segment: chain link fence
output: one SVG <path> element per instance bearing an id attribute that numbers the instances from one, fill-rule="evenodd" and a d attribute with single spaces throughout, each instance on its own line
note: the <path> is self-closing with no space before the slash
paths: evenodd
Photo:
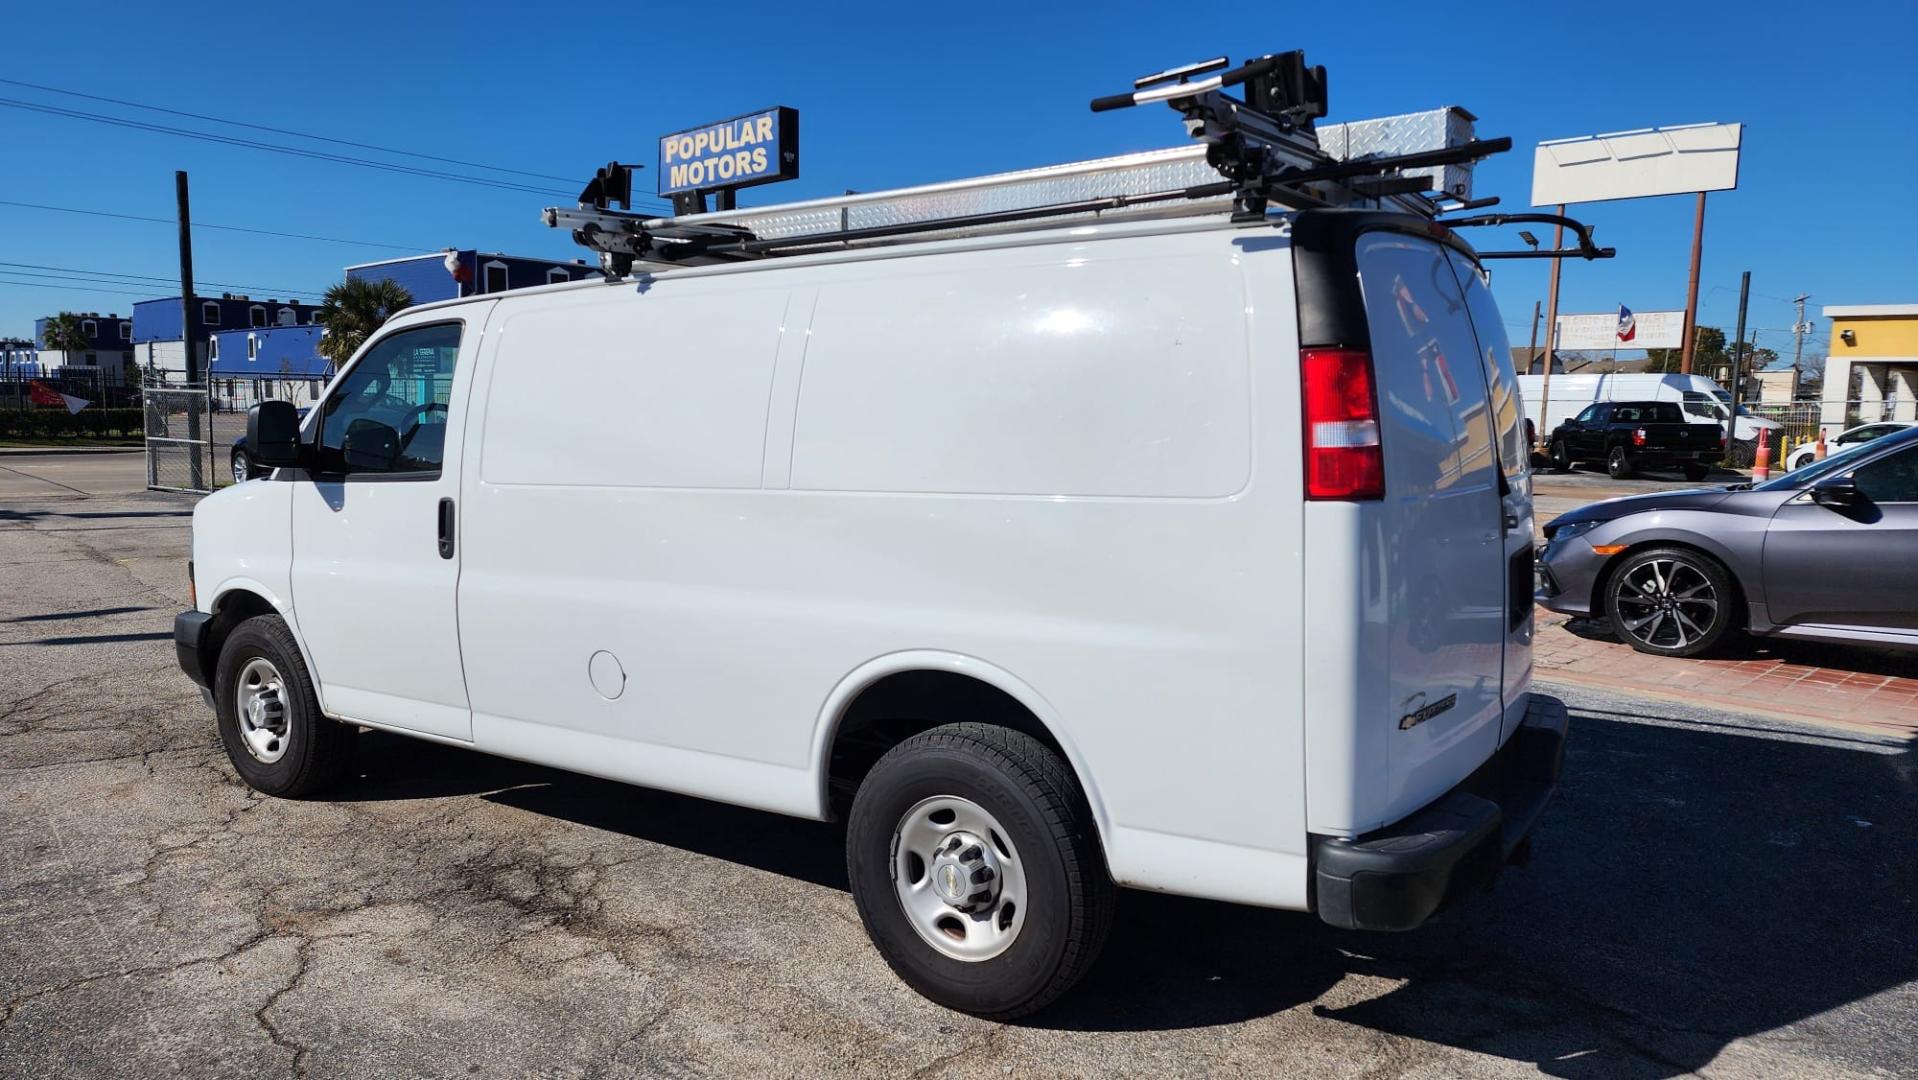
<path id="1" fill-rule="evenodd" d="M 205 384 L 149 384 L 143 390 L 145 425 L 147 488 L 157 490 L 206 493 L 212 490 L 216 477 L 208 390 Z"/>
<path id="2" fill-rule="evenodd" d="M 1829 438 L 1856 426 L 1887 421 L 1918 421 L 1918 403 L 1888 398 L 1820 401 L 1795 401 L 1787 403 L 1746 403 L 1749 410 L 1756 415 L 1780 423 L 1784 429 L 1781 435 L 1793 441 L 1815 440 L 1821 431 Z"/>

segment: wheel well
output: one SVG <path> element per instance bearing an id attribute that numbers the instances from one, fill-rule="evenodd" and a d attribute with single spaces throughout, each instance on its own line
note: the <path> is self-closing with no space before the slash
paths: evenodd
<path id="1" fill-rule="evenodd" d="M 220 596 L 214 603 L 212 612 L 213 618 L 202 646 L 202 662 L 210 679 L 217 667 L 226 637 L 242 622 L 259 615 L 278 615 L 277 610 L 269 601 L 257 594 L 243 589 L 234 589 Z"/>
<path id="2" fill-rule="evenodd" d="M 1594 581 L 1591 608 L 1594 616 L 1608 616 L 1606 597 L 1611 578 L 1619 566 L 1638 553 L 1654 548 L 1673 548 L 1687 551 L 1714 562 L 1724 570 L 1731 584 L 1736 614 L 1740 616 L 1737 628 L 1748 627 L 1750 619 L 1748 602 L 1743 591 L 1742 582 L 1721 556 L 1701 546 L 1680 540 L 1652 539 L 1636 543 L 1607 560 Z"/>
<path id="3" fill-rule="evenodd" d="M 914 735 L 948 723 L 967 721 L 998 725 L 1027 734 L 1056 752 L 1069 769 L 1073 768 L 1061 745 L 1034 713 L 1007 692 L 971 676 L 938 670 L 916 670 L 889 674 L 861 690 L 842 712 L 828 756 L 828 811 L 836 819 L 842 819 L 864 777 L 888 750 Z"/>

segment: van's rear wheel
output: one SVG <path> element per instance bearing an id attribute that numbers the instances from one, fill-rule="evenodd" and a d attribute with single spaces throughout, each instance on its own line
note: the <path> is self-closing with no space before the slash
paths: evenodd
<path id="1" fill-rule="evenodd" d="M 350 764 L 357 728 L 323 717 L 309 673 L 289 628 L 277 615 L 260 615 L 244 621 L 228 635 L 220 653 L 213 690 L 221 740 L 236 771 L 249 786 L 265 794 L 299 798 L 320 792 L 338 782 Z"/>
<path id="2" fill-rule="evenodd" d="M 1083 795 L 1065 763 L 1047 747 L 1023 733 L 989 725 L 967 723 L 942 726 L 904 741 L 881 758 L 862 783 L 853 803 L 848 830 L 848 866 L 854 899 L 869 934 L 895 973 L 921 994 L 948 1007 L 990 1018 L 1009 1019 L 1040 1009 L 1066 991 L 1092 965 L 1111 923 L 1114 893 Z"/>
<path id="3" fill-rule="evenodd" d="M 1635 468 L 1624 445 L 1613 446 L 1607 457 L 1607 471 L 1609 476 L 1615 479 L 1626 479 L 1633 475 Z"/>

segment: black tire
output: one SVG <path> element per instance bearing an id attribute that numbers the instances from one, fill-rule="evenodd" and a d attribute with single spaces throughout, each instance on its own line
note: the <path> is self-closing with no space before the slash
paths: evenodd
<path id="1" fill-rule="evenodd" d="M 245 620 L 227 636 L 218 661 L 214 683 L 214 699 L 222 743 L 236 771 L 249 786 L 264 794 L 294 798 L 316 795 L 340 781 L 350 765 L 358 728 L 323 717 L 310 675 L 291 632 L 283 620 L 273 615 L 261 615 Z M 277 760 L 263 761 L 247 748 L 237 697 L 242 672 L 254 659 L 264 659 L 277 670 L 286 732 Z"/>
<path id="2" fill-rule="evenodd" d="M 1634 474 L 1635 468 L 1624 445 L 1614 445 L 1607 455 L 1607 471 L 1609 476 L 1615 479 L 1624 479 L 1629 478 Z"/>
<path id="3" fill-rule="evenodd" d="M 236 448 L 230 454 L 230 471 L 232 479 L 235 484 L 246 482 L 251 476 L 250 462 L 243 450 Z"/>
<path id="4" fill-rule="evenodd" d="M 897 975 L 925 997 L 953 1009 L 1000 1021 L 1026 1015 L 1051 1003 L 1084 975 L 1102 948 L 1113 918 L 1114 891 L 1085 798 L 1069 768 L 1054 752 L 1028 735 L 994 725 L 964 723 L 944 725 L 906 740 L 886 753 L 866 776 L 855 797 L 848 826 L 847 853 L 851 890 L 868 934 Z M 977 803 L 1001 823 L 1022 865 L 1027 887 L 1024 922 L 1007 950 L 987 960 L 954 959 L 930 947 L 910 921 L 894 885 L 894 833 L 908 812 L 924 799 L 951 795 Z"/>
<path id="5" fill-rule="evenodd" d="M 1683 474 L 1688 481 L 1696 482 L 1703 481 L 1710 475 L 1711 467 L 1701 464 L 1688 464 L 1683 466 Z"/>
<path id="6" fill-rule="evenodd" d="M 1550 445 L 1549 453 L 1550 467 L 1554 473 L 1565 473 L 1571 470 L 1573 463 L 1566 443 L 1562 440 L 1556 440 Z"/>
<path id="7" fill-rule="evenodd" d="M 1742 619 L 1742 607 L 1731 573 L 1715 559 L 1694 549 L 1675 547 L 1655 547 L 1630 554 L 1607 576 L 1603 599 L 1604 610 L 1617 636 L 1636 650 L 1655 655 L 1693 657 L 1710 652 Z M 1702 621 L 1703 605 L 1681 599 L 1676 607 L 1667 606 L 1665 611 L 1685 613 L 1689 625 L 1671 617 L 1667 623 L 1633 626 L 1657 612 L 1660 598 L 1639 591 L 1634 582 L 1644 579 L 1648 565 L 1673 584 L 1672 593 L 1680 594 L 1695 590 L 1700 581 L 1710 586 L 1713 603 L 1708 621 Z"/>

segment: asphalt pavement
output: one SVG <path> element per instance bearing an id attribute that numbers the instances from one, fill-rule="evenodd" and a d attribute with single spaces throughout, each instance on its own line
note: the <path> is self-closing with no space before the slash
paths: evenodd
<path id="1" fill-rule="evenodd" d="M 1084 984 L 1054 1008 L 1012 1025 L 946 1012 L 905 990 L 867 943 L 845 886 L 841 829 L 629 787 L 380 733 L 363 735 L 354 779 L 325 801 L 263 799 L 242 786 L 220 751 L 211 714 L 173 663 L 169 620 L 185 604 L 189 498 L 139 492 L 77 464 L 0 460 L 0 1072 L 10 1076 L 417 1076 L 1216 1075 L 1665 1077 L 1911 1075 L 1918 1049 L 1918 911 L 1913 910 L 1915 760 L 1911 742 L 1562 687 L 1574 715 L 1563 790 L 1539 822 L 1534 859 L 1423 930 L 1393 936 L 1333 931 L 1306 915 L 1126 892 L 1109 949 Z"/>

